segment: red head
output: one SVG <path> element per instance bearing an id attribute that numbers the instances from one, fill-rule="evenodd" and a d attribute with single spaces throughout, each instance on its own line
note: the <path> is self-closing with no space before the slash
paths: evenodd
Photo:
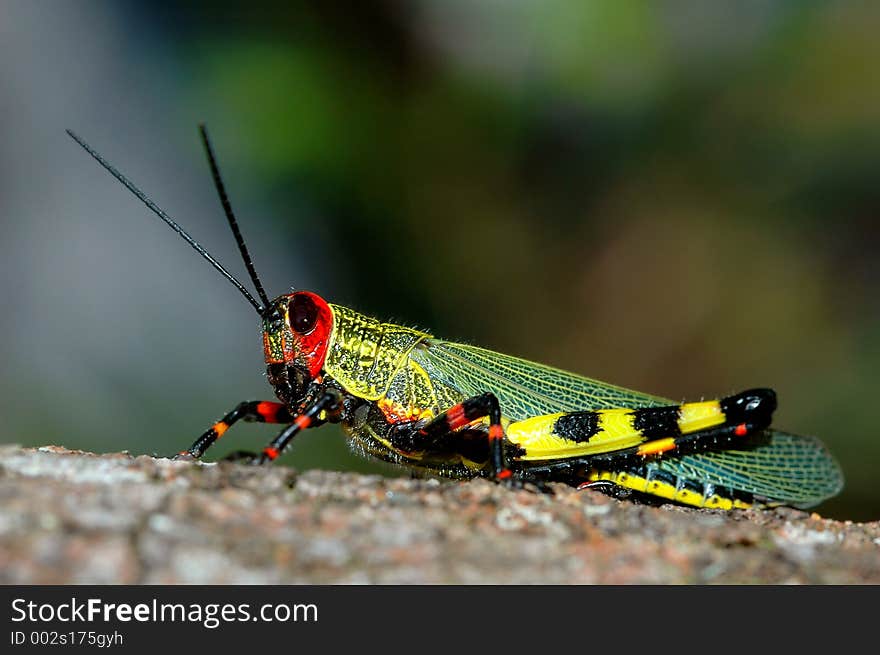
<path id="1" fill-rule="evenodd" d="M 323 366 L 333 325 L 333 314 L 327 303 L 319 296 L 310 292 L 299 291 L 280 296 L 271 302 L 263 314 L 263 339 L 265 359 L 268 364 L 296 365 L 308 370 L 312 379 L 318 376 Z"/>

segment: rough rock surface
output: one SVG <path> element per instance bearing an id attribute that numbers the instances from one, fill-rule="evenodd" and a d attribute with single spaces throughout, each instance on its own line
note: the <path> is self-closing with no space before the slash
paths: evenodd
<path id="1" fill-rule="evenodd" d="M 401 479 L 322 471 L 299 473 L 287 468 L 181 462 L 120 454 L 97 455 L 54 447 L 34 449 L 0 446 L 0 583 L 822 583 L 880 583 L 880 523 L 838 522 L 793 509 L 726 512 L 688 509 L 670 505 L 651 507 L 558 486 L 554 496 L 507 489 L 482 480 L 467 482 Z"/>

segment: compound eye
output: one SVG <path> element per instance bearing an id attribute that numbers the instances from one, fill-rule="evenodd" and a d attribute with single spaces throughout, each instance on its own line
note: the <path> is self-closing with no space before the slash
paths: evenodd
<path id="1" fill-rule="evenodd" d="M 288 307 L 288 316 L 291 328 L 297 333 L 305 335 L 311 332 L 315 327 L 318 315 L 318 308 L 312 299 L 306 295 L 296 294 L 290 301 Z"/>

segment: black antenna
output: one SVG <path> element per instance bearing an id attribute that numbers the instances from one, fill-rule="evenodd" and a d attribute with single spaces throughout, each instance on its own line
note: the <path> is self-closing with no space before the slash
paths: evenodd
<path id="1" fill-rule="evenodd" d="M 71 130 L 67 128 L 68 135 L 72 138 L 102 166 L 143 202 L 143 203 L 186 241 L 205 259 L 240 291 L 261 316 L 266 308 L 259 304 L 247 289 L 197 242 L 179 225 L 151 200 L 127 178 Z"/>
<path id="2" fill-rule="evenodd" d="M 239 228 L 226 192 L 209 138 L 204 124 L 199 124 L 199 130 L 209 162 L 214 182 L 230 227 L 232 231 L 245 265 L 254 284 L 258 295 L 264 307 L 268 307 L 270 303 L 256 271 Z"/>

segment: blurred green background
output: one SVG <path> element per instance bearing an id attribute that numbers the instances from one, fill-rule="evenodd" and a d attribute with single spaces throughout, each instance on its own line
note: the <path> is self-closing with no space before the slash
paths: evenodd
<path id="1" fill-rule="evenodd" d="M 224 223 L 197 137 L 196 123 L 208 123 L 234 206 L 270 295 L 304 287 L 364 312 L 677 400 L 715 397 L 753 386 L 773 386 L 779 394 L 778 427 L 821 437 L 844 466 L 847 488 L 819 511 L 836 518 L 880 519 L 880 448 L 876 402 L 880 388 L 880 260 L 880 91 L 875 72 L 880 56 L 880 5 L 875 3 L 749 2 L 449 1 L 337 3 L 121 2 L 40 3 L 4 0 L 0 11 L 0 218 L 3 222 L 2 441 L 163 455 L 179 450 L 240 399 L 268 398 L 257 318 L 239 294 L 70 141 L 62 131 L 70 126 L 127 173 L 237 274 L 246 277 Z M 301 435 L 284 461 L 302 467 L 400 472 L 353 456 L 335 427 Z M 260 447 L 275 434 L 271 426 L 237 426 L 210 455 Z"/>

